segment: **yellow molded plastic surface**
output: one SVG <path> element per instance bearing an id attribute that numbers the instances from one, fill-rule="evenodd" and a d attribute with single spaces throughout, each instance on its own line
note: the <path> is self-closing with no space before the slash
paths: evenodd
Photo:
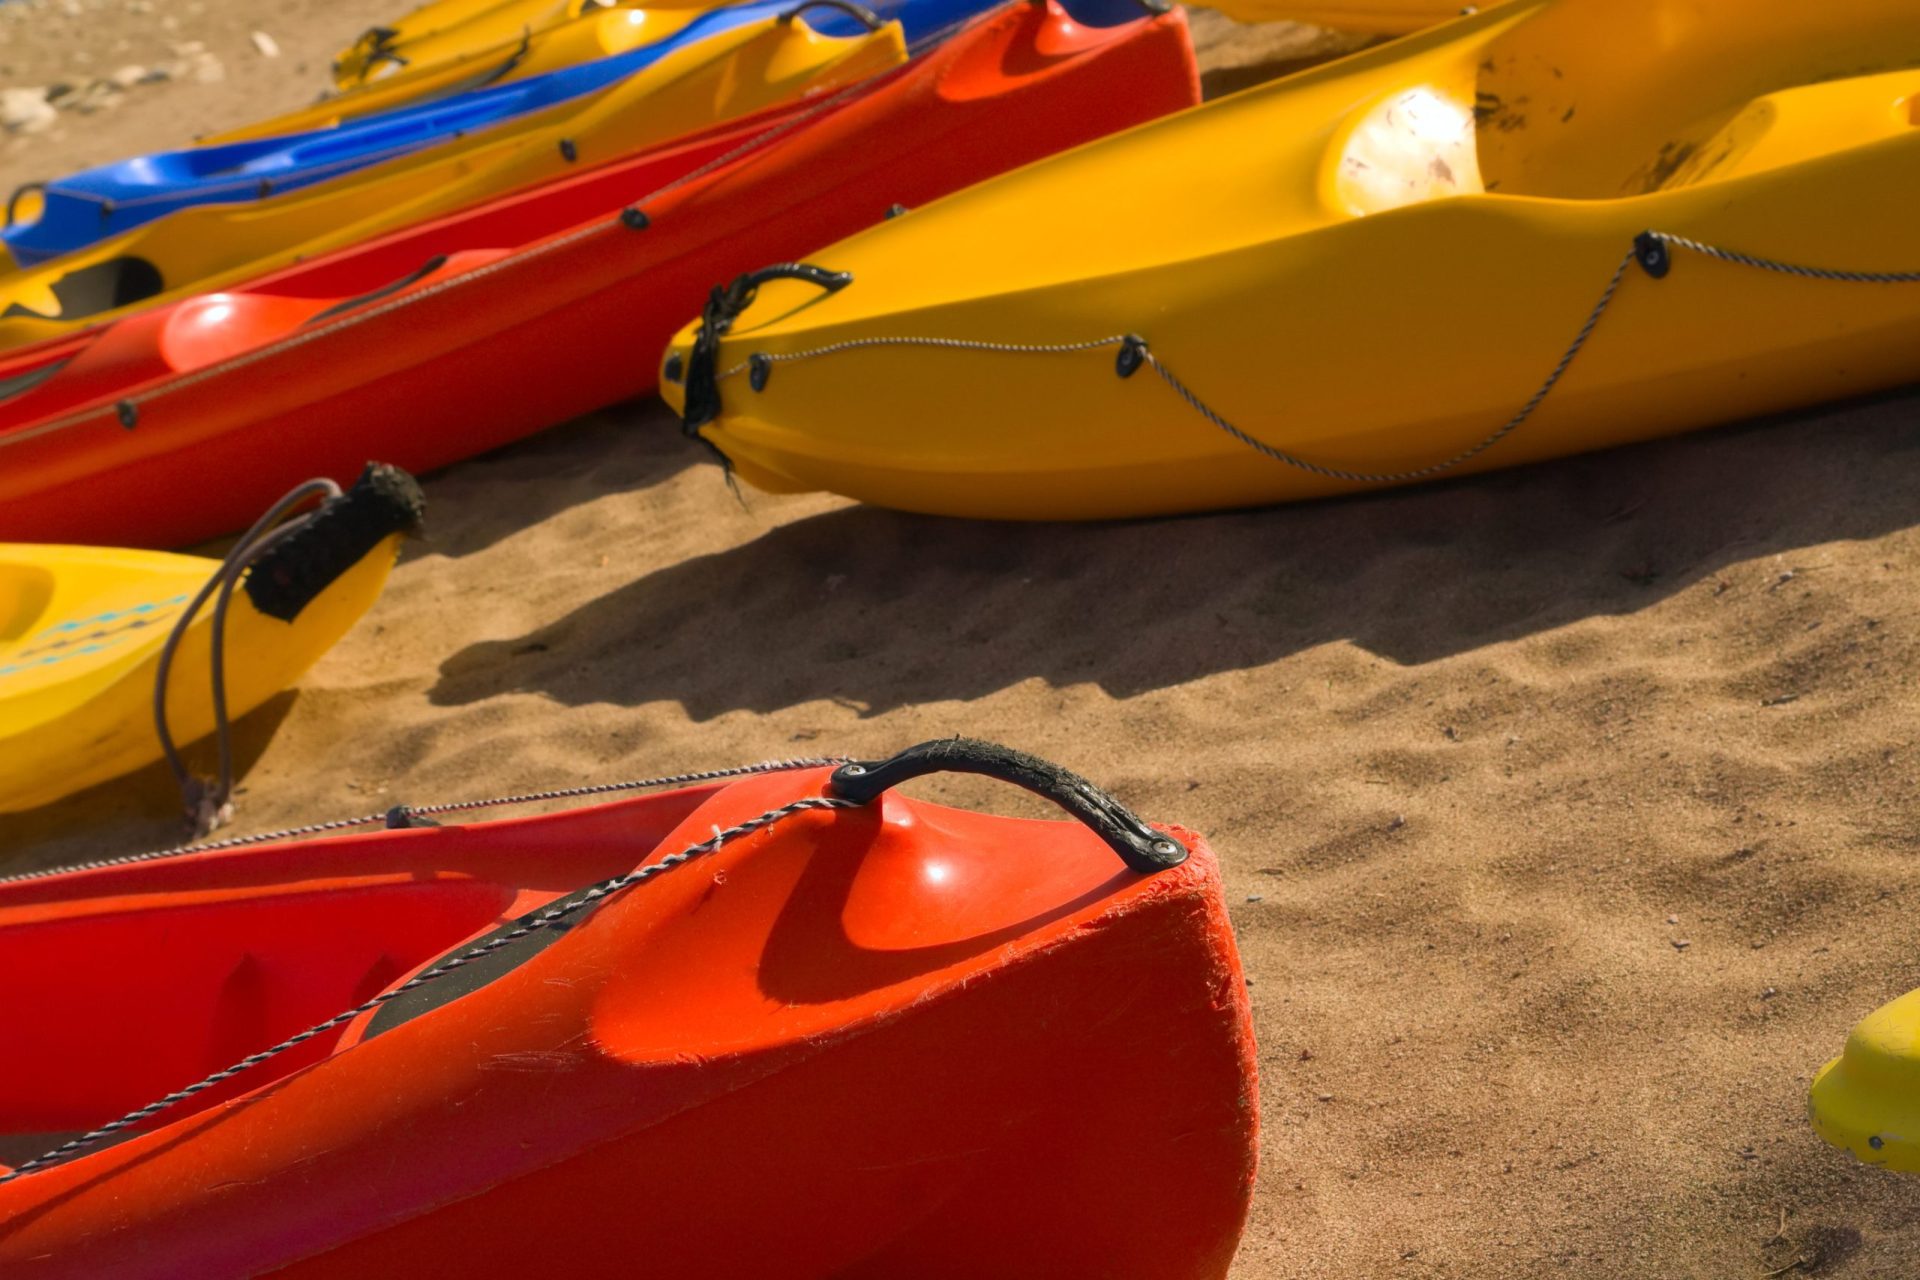
<path id="1" fill-rule="evenodd" d="M 624 7 L 629 0 L 438 0 L 384 25 L 393 34 L 376 43 L 371 30 L 338 54 L 332 67 L 336 87 L 347 90 L 415 73 L 478 61 L 516 46 L 524 36 L 539 37 L 605 10 Z M 672 0 L 652 0 L 650 7 L 669 10 L 685 7 L 690 14 L 708 6 L 708 0 L 698 0 L 683 7 Z"/>
<path id="2" fill-rule="evenodd" d="M 799 18 L 784 22 L 776 18 L 739 26 L 682 49 L 602 92 L 485 131 L 301 190 L 253 202 L 191 207 L 46 263 L 0 274 L 0 314 L 0 348 L 20 345 L 196 293 L 218 289 L 299 260 L 447 213 L 806 95 L 830 91 L 892 69 L 906 60 L 906 48 L 897 22 L 851 38 L 822 35 Z M 163 291 L 127 306 L 64 317 L 53 287 L 64 277 L 138 257 L 159 269 Z"/>
<path id="3" fill-rule="evenodd" d="M 953 515 L 1019 518 L 1101 518 L 1272 503 L 1372 487 L 1263 457 L 1196 414 L 1150 366 L 1119 378 L 1113 345 L 1073 354 L 1013 354 L 891 342 L 904 337 L 1004 344 L 1074 344 L 1135 332 L 1200 399 L 1257 440 L 1323 468 L 1413 479 L 1491 436 L 1531 398 L 1569 347 L 1641 233 L 1651 229 L 1790 263 L 1878 272 L 1920 270 L 1911 203 L 1920 166 L 1920 19 L 1909 0 L 1754 6 L 1743 0 L 1512 0 L 1499 7 L 1088 145 L 925 206 L 808 257 L 854 281 L 831 296 L 793 281 L 765 285 L 722 343 L 717 367 L 735 370 L 760 351 L 774 357 L 762 392 L 740 374 L 721 382 L 721 417 L 704 431 L 750 482 L 772 490 L 828 489 L 882 505 Z M 1920 284 L 1843 283 L 1756 270 L 1677 249 L 1664 280 L 1627 265 L 1611 307 L 1540 410 L 1509 436 L 1445 475 L 1528 462 L 1897 385 L 1920 376 Z M 691 326 L 672 345 L 685 357 Z"/>
<path id="4" fill-rule="evenodd" d="M 623 3 L 605 6 L 564 5 L 562 20 L 540 28 L 513 31 L 501 42 L 465 49 L 429 60 L 412 60 L 404 68 L 387 62 L 392 72 L 360 82 L 310 106 L 234 130 L 200 139 L 203 144 L 226 143 L 331 127 L 351 119 L 481 87 L 503 84 L 638 48 L 668 38 L 706 10 L 702 7 Z"/>
<path id="5" fill-rule="evenodd" d="M 1475 6 L 1462 4 L 1457 0 L 1276 0 L 1223 0 L 1210 6 L 1242 22 L 1293 20 L 1336 29 L 1375 34 L 1392 35 L 1410 33 L 1472 11 Z M 1478 8 L 1490 8 L 1492 3 L 1482 3 Z"/>
<path id="6" fill-rule="evenodd" d="M 1920 991 L 1915 991 L 1881 1008 L 1861 1022 L 1850 1035 L 1841 1056 L 1826 1065 L 1815 1078 L 1809 1096 L 1809 1118 L 1821 1138 L 1856 1155 L 1863 1162 L 1908 1172 L 1920 1172 Z"/>
<path id="7" fill-rule="evenodd" d="M 184 607 L 219 565 L 211 559 L 166 553 L 86 547 L 0 544 L 0 813 L 31 809 L 160 759 L 151 705 L 159 652 Z M 226 677 L 230 714 L 237 718 L 293 684 L 376 600 L 396 559 L 401 534 L 386 539 L 302 608 L 290 623 L 256 611 L 243 589 L 235 592 L 226 620 Z M 170 727 L 184 744 L 213 731 L 209 658 L 212 605 L 207 606 L 184 637 L 173 666 L 168 702 Z"/>

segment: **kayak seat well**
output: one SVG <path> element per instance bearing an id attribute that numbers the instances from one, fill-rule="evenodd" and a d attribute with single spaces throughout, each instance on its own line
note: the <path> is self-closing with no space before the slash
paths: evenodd
<path id="1" fill-rule="evenodd" d="M 1597 27 L 1590 8 L 1562 5 L 1538 12 L 1487 46 L 1474 74 L 1479 168 L 1489 192 L 1565 199 L 1614 199 L 1732 179 L 1854 148 L 1915 128 L 1915 96 L 1920 93 L 1920 23 L 1889 40 L 1884 22 L 1840 23 L 1822 9 L 1750 29 L 1721 21 L 1716 7 L 1671 0 L 1622 0 Z M 1843 8 L 1860 7 L 1860 0 L 1840 0 Z"/>
<path id="2" fill-rule="evenodd" d="M 228 292 L 203 294 L 180 303 L 171 310 L 156 337 L 159 354 L 167 368 L 177 371 L 195 369 L 240 356 L 304 328 L 319 325 L 427 282 L 452 276 L 499 259 L 505 250 L 468 250 L 433 257 L 398 278 L 352 297 L 337 299 L 264 292 Z"/>
<path id="3" fill-rule="evenodd" d="M 55 584 L 53 574 L 42 565 L 0 563 L 0 645 L 17 640 L 31 631 L 42 617 L 52 596 Z"/>
<path id="4" fill-rule="evenodd" d="M 0 377 L 0 403 L 26 394 L 54 377 L 71 362 L 72 357 L 68 356 L 48 362 L 19 374 Z"/>
<path id="5" fill-rule="evenodd" d="M 48 299 L 33 299 L 34 306 L 15 298 L 9 301 L 0 318 L 80 319 L 126 306 L 160 294 L 166 287 L 161 271 L 148 260 L 135 256 L 121 256 L 90 263 L 55 279 L 47 288 Z"/>
<path id="6" fill-rule="evenodd" d="M 444 954 L 564 895 L 631 870 L 711 791 L 693 787 L 612 804 L 585 815 L 375 832 L 261 852 L 221 852 L 98 870 L 82 894 L 50 882 L 14 884 L 0 899 L 0 966 L 35 980 L 0 985 L 0 1024 L 8 1029 L 7 1052 L 0 1054 L 0 1163 L 20 1154 L 10 1138 L 89 1130 L 365 1002 Z M 174 1120 L 289 1076 L 351 1042 L 349 1023 L 166 1112 Z"/>
<path id="7" fill-rule="evenodd" d="M 1851 147 L 1896 136 L 1920 125 L 1920 72 L 1904 71 L 1794 88 L 1754 99 L 1734 113 L 1699 146 L 1679 145 L 1664 153 L 1647 177 L 1651 189 L 1673 189 L 1710 181 L 1724 181 L 1798 163 L 1833 150 L 1837 138 Z"/>
<path id="8" fill-rule="evenodd" d="M 371 997 L 423 963 L 510 915 L 519 891 L 489 880 L 407 874 L 334 881 L 259 895 L 232 887 L 174 894 L 155 907 L 122 897 L 80 901 L 59 918 L 0 931 L 0 966 L 35 978 L 0 990 L 0 1018 L 9 1029 L 9 1052 L 0 1058 L 0 1136 L 90 1129 Z M 320 1037 L 245 1082 L 251 1089 L 325 1056 L 336 1037 Z M 202 1105 L 225 1095 L 215 1089 L 196 1101 Z"/>
<path id="9" fill-rule="evenodd" d="M 1856 51 L 1813 52 L 1802 66 L 1765 58 L 1748 80 L 1681 94 L 1653 91 L 1637 71 L 1623 83 L 1616 67 L 1583 78 L 1579 51 L 1550 48 L 1550 14 L 1518 25 L 1475 67 L 1437 70 L 1428 83 L 1402 88 L 1354 112 L 1333 140 L 1329 204 L 1348 216 L 1361 216 L 1450 196 L 1484 192 L 1575 199 L 1609 199 L 1740 178 L 1905 133 L 1920 126 L 1920 68 L 1884 70 L 1844 62 Z M 1878 63 L 1920 62 L 1918 48 L 1882 53 Z M 1685 80 L 1685 67 L 1660 74 Z"/>

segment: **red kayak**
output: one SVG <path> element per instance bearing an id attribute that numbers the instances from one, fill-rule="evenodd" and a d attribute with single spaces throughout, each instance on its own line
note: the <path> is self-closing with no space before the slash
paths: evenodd
<path id="1" fill-rule="evenodd" d="M 1000 9 L 897 72 L 821 106 L 775 113 L 265 277 L 245 289 L 199 297 L 0 358 L 0 539 L 169 548 L 233 531 L 301 477 L 350 471 L 377 455 L 418 474 L 656 387 L 659 351 L 716 282 L 782 258 L 798 257 L 874 223 L 896 204 L 914 206 L 1048 154 L 1198 102 L 1198 78 L 1184 18 L 1178 11 L 1113 28 L 1080 27 L 1050 1 Z"/>
<path id="2" fill-rule="evenodd" d="M 1226 1276 L 1249 1204 L 1256 1157 L 1256 1064 L 1245 988 L 1213 855 L 1192 832 L 1146 824 L 1080 777 L 1003 747 L 952 739 L 866 763 L 796 762 L 697 776 L 732 779 L 540 817 L 443 827 L 397 809 L 385 831 L 174 854 L 0 884 L 0 966 L 26 980 L 0 988 L 0 1146 L 0 1273 L 12 1277 L 370 1277 L 531 1275 L 800 1278 L 1087 1277 L 1189 1280 Z M 908 799 L 890 788 L 928 772 L 958 770 L 1010 780 L 1062 805 L 1078 823 L 1000 818 Z"/>

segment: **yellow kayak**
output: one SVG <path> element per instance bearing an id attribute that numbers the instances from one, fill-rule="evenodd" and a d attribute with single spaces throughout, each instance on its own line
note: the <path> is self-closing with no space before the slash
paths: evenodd
<path id="1" fill-rule="evenodd" d="M 1117 517 L 1274 503 L 1519 464 L 1896 385 L 1920 376 L 1920 249 L 1909 200 L 1920 164 L 1920 22 L 1909 0 L 1754 6 L 1745 0 L 1513 0 L 1497 8 L 1086 146 L 907 213 L 811 256 L 814 278 L 745 280 L 674 339 L 663 372 L 663 393 L 748 482 L 776 491 L 826 489 L 890 507 L 964 516 L 1049 519 Z"/>
<path id="2" fill-rule="evenodd" d="M 183 209 L 73 253 L 0 276 L 0 350 L 36 341 L 195 293 L 216 290 L 309 257 L 450 212 L 791 100 L 859 82 L 904 63 L 907 48 L 895 21 L 853 37 L 823 36 L 797 17 L 745 23 L 678 50 L 607 90 L 545 110 L 526 118 L 287 194 L 241 204 L 206 205 Z"/>
<path id="3" fill-rule="evenodd" d="M 1463 4 L 1458 0 L 1353 0 L 1352 4 L 1336 0 L 1224 0 L 1210 5 L 1240 22 L 1292 20 L 1335 29 L 1382 35 L 1398 35 L 1412 32 L 1473 11 L 1476 6 Z M 1477 6 L 1484 9 L 1497 0 Z"/>
<path id="4" fill-rule="evenodd" d="M 1809 1098 L 1809 1116 L 1816 1131 L 1829 1143 L 1853 1152 L 1862 1162 L 1920 1174 L 1920 991 L 1914 991 L 1873 1013 L 1853 1030 L 1840 1057 L 1827 1064 L 1814 1079 Z"/>
<path id="5" fill-rule="evenodd" d="M 154 714 L 155 686 L 163 651 L 182 614 L 223 569 L 222 562 L 194 556 L 92 547 L 0 544 L 0 813 L 30 809 L 147 765 L 166 752 Z M 372 606 L 388 577 L 401 539 L 418 525 L 422 499 L 412 479 L 398 469 L 371 466 L 352 490 L 330 500 L 261 552 L 245 573 L 226 610 L 223 663 L 226 709 L 236 718 L 290 686 Z M 178 640 L 167 685 L 166 723 L 173 739 L 185 743 L 216 731 L 210 652 L 214 613 L 202 608 Z"/>
<path id="6" fill-rule="evenodd" d="M 706 10 L 704 6 L 620 3 L 608 5 L 582 5 L 578 1 L 562 6 L 544 3 L 541 8 L 558 12 L 561 20 L 512 30 L 495 42 L 470 48 L 460 41 L 455 52 L 431 58 L 411 58 L 406 64 L 382 63 L 391 73 L 357 82 L 310 106 L 243 127 L 199 139 L 207 145 L 256 139 L 332 127 L 342 122 L 481 87 L 512 82 L 652 44 L 673 35 Z"/>
<path id="7" fill-rule="evenodd" d="M 391 23 L 371 27 L 335 58 L 332 69 L 336 87 L 347 90 L 416 72 L 481 61 L 503 48 L 509 49 L 524 37 L 538 37 L 590 17 L 598 11 L 622 7 L 623 0 L 436 0 Z M 649 6 L 666 9 L 680 8 L 670 0 Z M 686 5 L 689 14 L 707 6 L 704 2 Z"/>

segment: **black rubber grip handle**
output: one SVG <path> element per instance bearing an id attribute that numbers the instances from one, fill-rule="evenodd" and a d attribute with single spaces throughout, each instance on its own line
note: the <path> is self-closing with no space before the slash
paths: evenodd
<path id="1" fill-rule="evenodd" d="M 1102 790 L 1077 774 L 1035 756 L 993 743 L 958 737 L 921 743 L 884 760 L 850 762 L 837 768 L 829 778 L 828 791 L 835 797 L 866 805 L 885 791 L 908 780 L 934 773 L 953 772 L 977 774 L 1012 783 L 1051 801 L 1095 832 L 1132 869 L 1146 875 L 1180 865 L 1189 856 L 1186 847 L 1166 834 L 1152 828 Z"/>
<path id="2" fill-rule="evenodd" d="M 863 25 L 870 32 L 878 31 L 885 23 L 873 10 L 850 0 L 802 0 L 802 2 L 778 15 L 778 21 L 786 25 L 807 9 L 819 7 L 831 8 L 847 14 Z"/>
<path id="3" fill-rule="evenodd" d="M 329 500 L 286 536 L 275 541 L 252 564 L 243 587 L 258 612 L 289 623 L 312 600 L 392 533 L 418 533 L 424 519 L 424 497 L 414 477 L 396 466 L 369 462 L 354 485 L 339 497 Z"/>

